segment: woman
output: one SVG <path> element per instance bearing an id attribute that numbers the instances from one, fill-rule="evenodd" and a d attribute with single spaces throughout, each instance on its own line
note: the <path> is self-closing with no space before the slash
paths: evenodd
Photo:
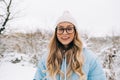
<path id="1" fill-rule="evenodd" d="M 56 23 L 55 33 L 54 34 L 51 40 L 49 47 L 49 54 L 43 56 L 38 65 L 38 68 L 35 75 L 34 80 L 106 80 L 105 75 L 103 71 L 102 67 L 96 56 L 89 50 L 83 47 L 83 45 L 78 33 L 77 29 L 77 25 L 75 19 L 71 16 L 69 12 L 67 11 L 68 12 L 64 12 L 64 14 L 60 17 Z"/>

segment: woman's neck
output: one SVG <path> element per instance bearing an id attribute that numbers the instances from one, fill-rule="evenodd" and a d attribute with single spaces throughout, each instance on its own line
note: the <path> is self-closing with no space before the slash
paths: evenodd
<path id="1" fill-rule="evenodd" d="M 68 47 L 68 45 L 64 45 L 64 48 L 67 49 Z"/>

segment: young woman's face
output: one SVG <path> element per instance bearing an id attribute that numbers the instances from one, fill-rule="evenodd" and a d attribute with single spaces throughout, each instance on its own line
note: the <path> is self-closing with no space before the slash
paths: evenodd
<path id="1" fill-rule="evenodd" d="M 56 30 L 57 34 L 57 37 L 60 42 L 65 46 L 66 46 L 71 42 L 73 41 L 75 33 L 75 28 L 73 24 L 68 22 L 63 22 L 58 24 L 56 29 L 57 31 Z"/>

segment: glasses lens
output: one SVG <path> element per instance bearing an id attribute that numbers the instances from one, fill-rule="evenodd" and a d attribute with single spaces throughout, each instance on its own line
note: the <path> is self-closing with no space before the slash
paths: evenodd
<path id="1" fill-rule="evenodd" d="M 59 34 L 63 34 L 65 30 L 68 34 L 75 32 L 74 31 L 74 27 L 61 28 L 57 27 L 59 28 L 55 28 L 57 29 L 57 33 Z"/>
<path id="2" fill-rule="evenodd" d="M 73 33 L 74 29 L 73 27 L 68 27 L 67 29 L 66 27 L 67 33 Z"/>
<path id="3" fill-rule="evenodd" d="M 64 30 L 64 28 L 57 28 L 57 32 L 58 34 L 62 34 Z"/>

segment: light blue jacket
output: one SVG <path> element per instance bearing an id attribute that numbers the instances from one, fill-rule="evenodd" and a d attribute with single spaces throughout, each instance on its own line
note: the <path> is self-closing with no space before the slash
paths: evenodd
<path id="1" fill-rule="evenodd" d="M 83 48 L 83 53 L 85 60 L 85 64 L 83 66 L 83 70 L 87 78 L 87 80 L 106 80 L 105 74 L 101 65 L 96 55 L 86 48 Z M 42 71 L 46 70 L 46 60 L 47 56 L 44 56 L 39 63 L 37 69 L 35 76 L 33 80 L 53 80 L 49 78 L 50 79 L 46 78 L 48 79 L 43 79 L 44 77 L 48 75 L 48 73 L 45 73 Z M 66 60 L 65 58 L 62 62 L 61 69 L 65 74 L 64 73 L 65 77 L 64 79 L 60 79 L 62 78 L 58 75 L 56 76 L 56 80 L 69 80 L 71 79 L 67 79 L 66 76 L 66 66 L 67 68 L 66 64 Z M 79 76 L 75 73 L 72 73 L 71 80 L 79 80 Z"/>

